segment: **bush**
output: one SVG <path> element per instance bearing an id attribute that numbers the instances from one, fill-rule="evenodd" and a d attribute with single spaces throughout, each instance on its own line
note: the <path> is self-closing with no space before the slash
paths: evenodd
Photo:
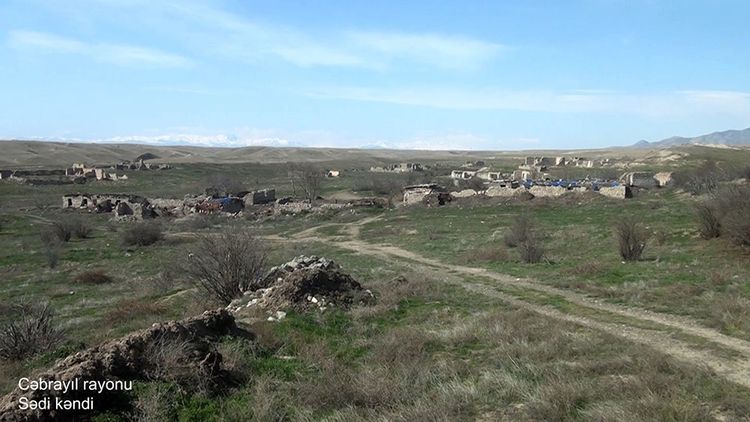
<path id="1" fill-rule="evenodd" d="M 544 256 L 544 250 L 542 245 L 540 241 L 533 236 L 531 236 L 524 241 L 518 245 L 518 248 L 521 260 L 526 263 L 537 263 L 541 262 Z"/>
<path id="2" fill-rule="evenodd" d="M 42 252 L 45 258 L 45 260 L 49 268 L 54 269 L 58 264 L 60 257 L 60 251 L 63 243 L 52 229 L 45 229 L 40 232 L 40 238 L 42 245 Z"/>
<path id="3" fill-rule="evenodd" d="M 711 198 L 697 207 L 697 212 L 699 224 L 699 231 L 704 238 L 712 238 L 722 236 L 726 236 L 739 245 L 750 246 L 750 200 L 750 186 L 730 185 L 713 191 Z"/>
<path id="4" fill-rule="evenodd" d="M 105 284 L 113 282 L 113 279 L 102 270 L 100 269 L 94 270 L 86 271 L 77 275 L 74 279 L 75 282 L 85 284 Z"/>
<path id="5" fill-rule="evenodd" d="M 54 324 L 53 315 L 48 304 L 19 303 L 13 306 L 13 316 L 11 322 L 0 327 L 0 358 L 7 360 L 22 360 L 52 349 L 62 341 L 63 337 L 62 331 Z"/>
<path id="6" fill-rule="evenodd" d="M 532 220 L 527 215 L 521 215 L 516 218 L 514 223 L 504 237 L 504 242 L 507 247 L 518 247 L 521 261 L 528 263 L 540 263 L 544 256 L 544 250 L 539 236 Z"/>
<path id="7" fill-rule="evenodd" d="M 504 237 L 504 242 L 507 247 L 517 247 L 529 238 L 533 229 L 531 220 L 526 215 L 521 215 L 516 218 L 514 223 Z"/>
<path id="8" fill-rule="evenodd" d="M 626 217 L 617 222 L 615 231 L 618 239 L 619 251 L 622 258 L 626 261 L 635 261 L 640 260 L 646 245 L 648 238 L 648 234 L 642 226 L 632 218 Z"/>
<path id="9" fill-rule="evenodd" d="M 744 246 L 750 246 L 750 186 L 730 185 L 718 190 L 712 199 L 712 202 L 716 208 L 720 221 L 721 234 L 727 236 L 737 244 Z"/>
<path id="10" fill-rule="evenodd" d="M 188 277 L 192 279 L 203 293 L 210 298 L 226 304 L 239 297 L 246 291 L 258 289 L 263 275 L 266 263 L 266 249 L 261 240 L 248 231 L 234 231 L 226 230 L 219 235 L 200 237 L 197 248 L 187 258 L 182 265 Z"/>
<path id="11" fill-rule="evenodd" d="M 707 239 L 719 237 L 721 232 L 719 216 L 713 207 L 707 204 L 700 204 L 695 208 L 699 223 L 699 231 L 702 238 Z"/>
<path id="12" fill-rule="evenodd" d="M 162 239 L 163 238 L 163 234 L 161 225 L 155 222 L 139 222 L 127 228 L 123 234 L 123 240 L 126 245 L 148 246 Z"/>
<path id="13" fill-rule="evenodd" d="M 62 220 L 58 220 L 51 223 L 49 233 L 57 238 L 60 242 L 67 242 L 71 239 L 72 235 L 72 230 L 70 224 Z"/>
<path id="14" fill-rule="evenodd" d="M 89 223 L 79 216 L 74 218 L 70 219 L 64 223 L 68 228 L 72 235 L 76 237 L 81 239 L 85 239 L 90 237 L 93 231 L 93 229 Z"/>

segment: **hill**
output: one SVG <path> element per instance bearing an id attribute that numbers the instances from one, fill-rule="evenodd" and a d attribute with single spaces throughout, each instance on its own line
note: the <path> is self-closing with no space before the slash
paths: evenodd
<path id="1" fill-rule="evenodd" d="M 633 147 L 643 148 L 646 147 L 666 147 L 691 144 L 704 145 L 716 145 L 739 146 L 750 146 L 750 128 L 742 130 L 730 130 L 714 132 L 709 134 L 693 137 L 683 137 L 675 136 L 654 142 L 640 141 L 633 145 Z"/>

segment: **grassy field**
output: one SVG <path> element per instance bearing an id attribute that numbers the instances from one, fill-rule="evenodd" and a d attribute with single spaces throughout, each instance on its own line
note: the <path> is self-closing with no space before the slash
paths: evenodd
<path id="1" fill-rule="evenodd" d="M 741 342 L 750 338 L 750 255 L 724 238 L 700 239 L 694 211 L 697 199 L 674 189 L 647 190 L 624 202 L 589 194 L 522 202 L 470 199 L 435 208 L 359 209 L 260 219 L 218 218 L 199 225 L 189 219 L 160 221 L 165 238 L 149 246 L 128 246 L 122 240 L 130 224 L 110 222 L 107 216 L 59 209 L 60 195 L 75 190 L 94 192 L 128 192 L 157 197 L 177 197 L 200 192 L 211 175 L 222 173 L 251 188 L 275 187 L 279 196 L 293 194 L 286 164 L 239 164 L 182 163 L 167 171 L 129 172 L 129 181 L 96 182 L 82 186 L 37 186 L 0 182 L 0 324 L 14 319 L 12 304 L 24 301 L 49 302 L 67 337 L 61 346 L 25 360 L 0 360 L 0 393 L 10 392 L 19 377 L 50 366 L 58 358 L 159 321 L 188 317 L 217 306 L 198 294 L 179 264 L 196 247 L 197 235 L 247 227 L 268 238 L 269 264 L 275 265 L 301 254 L 325 256 L 338 262 L 377 297 L 376 305 L 310 315 L 292 313 L 280 322 L 253 322 L 249 328 L 259 335 L 257 341 L 227 339 L 219 345 L 227 368 L 237 376 L 235 385 L 221 392 L 206 392 L 166 382 L 141 383 L 134 394 L 131 416 L 149 420 L 731 420 L 750 418 L 750 390 L 698 359 L 688 362 L 647 339 L 661 336 L 740 366 L 748 359 L 742 349 L 679 329 L 602 310 L 572 297 L 501 282 L 502 277 L 575 294 L 595 302 L 689 318 L 701 327 Z M 369 172 L 353 171 L 365 161 L 322 161 L 321 166 L 344 169 L 343 177 L 323 181 L 322 197 L 378 195 Z M 635 216 L 651 234 L 643 260 L 625 263 L 618 254 L 613 224 L 624 216 Z M 532 220 L 545 248 L 545 259 L 537 264 L 522 263 L 516 248 L 505 246 L 504 236 L 521 214 Z M 59 248 L 57 266 L 49 268 L 49 253 L 39 234 L 53 222 L 78 217 L 94 230 L 87 238 L 73 238 Z M 439 181 L 466 157 L 430 161 L 438 169 L 426 175 Z M 79 279 L 80 274 L 100 270 L 112 278 L 96 285 Z M 728 160 L 727 152 L 708 149 L 712 159 Z M 126 420 L 125 415 L 104 414 L 98 420 Z M 644 335 L 643 339 L 611 328 L 620 326 Z M 403 257 L 382 253 L 404 250 Z M 501 157 L 495 167 L 511 165 Z"/>

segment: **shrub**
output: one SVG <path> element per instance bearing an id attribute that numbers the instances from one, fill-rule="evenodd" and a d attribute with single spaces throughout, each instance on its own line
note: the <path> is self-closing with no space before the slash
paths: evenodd
<path id="1" fill-rule="evenodd" d="M 719 211 L 720 219 L 721 234 L 726 235 L 738 245 L 750 246 L 750 186 L 731 185 L 717 191 L 713 198 L 713 202 Z"/>
<path id="2" fill-rule="evenodd" d="M 72 232 L 70 224 L 62 220 L 58 220 L 53 222 L 50 226 L 50 233 L 55 236 L 59 240 L 63 242 L 68 242 L 72 236 Z"/>
<path id="3" fill-rule="evenodd" d="M 648 238 L 648 234 L 642 226 L 632 218 L 626 217 L 617 222 L 615 231 L 618 239 L 619 251 L 622 258 L 626 261 L 636 261 L 640 259 L 645 248 Z"/>
<path id="4" fill-rule="evenodd" d="M 705 238 L 712 238 L 722 236 L 726 236 L 739 245 L 750 246 L 750 220 L 748 216 L 750 212 L 750 186 L 728 185 L 714 191 L 709 200 L 697 206 L 697 212 L 701 236 Z"/>
<path id="5" fill-rule="evenodd" d="M 161 225 L 155 222 L 139 222 L 127 228 L 123 234 L 123 240 L 126 245 L 148 246 L 162 239 L 163 238 L 163 234 Z"/>
<path id="6" fill-rule="evenodd" d="M 80 217 L 75 217 L 65 222 L 72 235 L 78 238 L 82 239 L 89 238 L 94 230 L 89 223 Z"/>
<path id="7" fill-rule="evenodd" d="M 544 250 L 542 245 L 540 241 L 533 236 L 530 236 L 520 244 L 519 243 L 518 248 L 521 260 L 526 263 L 537 263 L 541 262 L 544 256 Z"/>
<path id="8" fill-rule="evenodd" d="M 514 223 L 504 237 L 504 242 L 507 247 L 517 247 L 528 239 L 533 229 L 531 220 L 526 215 L 521 215 L 516 218 Z"/>
<path id="9" fill-rule="evenodd" d="M 720 227 L 720 221 L 716 211 L 712 206 L 705 204 L 700 204 L 695 208 L 699 223 L 699 230 L 701 237 L 707 239 L 719 237 L 721 232 Z"/>
<path id="10" fill-rule="evenodd" d="M 261 241 L 250 231 L 234 231 L 226 230 L 218 235 L 200 237 L 197 248 L 187 258 L 183 264 L 187 276 L 193 280 L 205 295 L 222 303 L 227 304 L 239 297 L 246 291 L 259 288 L 266 262 L 266 248 Z"/>
<path id="11" fill-rule="evenodd" d="M 58 264 L 60 257 L 60 251 L 63 243 L 52 229 L 45 229 L 40 232 L 40 238 L 42 245 L 42 252 L 49 268 L 54 269 Z"/>
<path id="12" fill-rule="evenodd" d="M 63 338 L 62 331 L 55 325 L 52 312 L 48 304 L 19 303 L 13 306 L 13 318 L 10 322 L 0 327 L 0 358 L 7 360 L 22 360 L 51 349 L 60 343 Z"/>
<path id="13" fill-rule="evenodd" d="M 100 269 L 94 270 L 86 271 L 77 275 L 74 280 L 75 282 L 85 284 L 104 284 L 113 282 L 113 279 L 102 270 Z"/>

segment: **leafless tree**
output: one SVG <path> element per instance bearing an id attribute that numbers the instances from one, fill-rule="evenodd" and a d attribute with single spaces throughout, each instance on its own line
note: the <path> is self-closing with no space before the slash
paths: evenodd
<path id="1" fill-rule="evenodd" d="M 207 296 L 220 302 L 226 304 L 241 296 L 244 292 L 260 288 L 266 261 L 266 249 L 261 240 L 248 230 L 227 230 L 215 235 L 208 234 L 200 236 L 196 249 L 188 255 L 183 265 L 183 269 L 186 273 Z"/>
<path id="2" fill-rule="evenodd" d="M 299 187 L 306 198 L 313 204 L 321 191 L 322 180 L 324 179 L 324 173 L 322 169 L 312 164 L 301 164 L 299 165 L 293 165 L 290 170 L 290 174 L 292 182 L 294 188 Z"/>

